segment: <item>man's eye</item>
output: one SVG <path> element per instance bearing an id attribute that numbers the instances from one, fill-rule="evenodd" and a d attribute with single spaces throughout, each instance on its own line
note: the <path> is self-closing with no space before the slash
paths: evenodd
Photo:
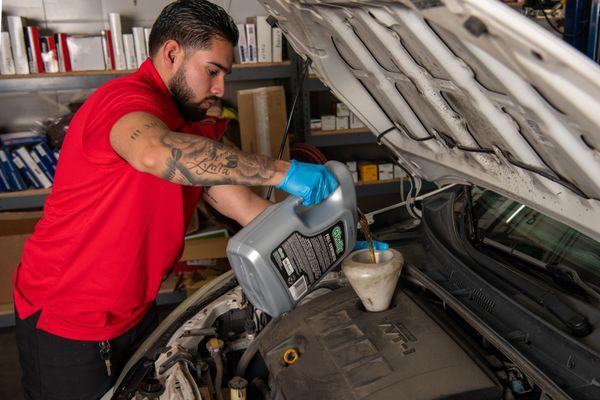
<path id="1" fill-rule="evenodd" d="M 208 69 L 208 72 L 209 76 L 214 77 L 218 76 L 219 72 L 218 70 L 214 70 Z"/>

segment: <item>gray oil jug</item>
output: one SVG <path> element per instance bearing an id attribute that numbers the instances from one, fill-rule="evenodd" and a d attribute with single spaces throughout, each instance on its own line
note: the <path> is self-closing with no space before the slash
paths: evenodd
<path id="1" fill-rule="evenodd" d="M 293 309 L 300 299 L 305 296 L 328 271 L 338 265 L 353 249 L 356 239 L 356 231 L 358 220 L 355 188 L 351 174 L 343 163 L 331 161 L 325 165 L 336 177 L 340 185 L 326 200 L 318 204 L 307 207 L 301 205 L 302 199 L 291 195 L 282 202 L 268 207 L 250 223 L 230 239 L 227 249 L 228 258 L 240 284 L 250 302 L 257 308 L 274 317 Z"/>

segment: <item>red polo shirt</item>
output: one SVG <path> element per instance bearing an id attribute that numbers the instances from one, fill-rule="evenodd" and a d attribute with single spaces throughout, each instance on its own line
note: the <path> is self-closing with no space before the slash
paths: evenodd
<path id="1" fill-rule="evenodd" d="M 219 139 L 226 125 L 224 120 L 209 119 L 198 123 L 188 123 L 182 118 L 165 85 L 151 62 L 147 59 L 136 73 L 112 81 L 99 88 L 76 113 L 69 127 L 61 152 L 52 192 L 45 201 L 44 214 L 25 246 L 21 262 L 13 275 L 15 304 L 19 317 L 23 320 L 41 309 L 38 328 L 61 337 L 79 340 L 108 340 L 124 333 L 139 322 L 156 297 L 164 275 L 182 254 L 184 232 L 203 188 L 184 187 L 134 169 L 113 150 L 109 140 L 109 132 L 116 121 L 128 113 L 140 111 L 155 115 L 172 130 Z"/>

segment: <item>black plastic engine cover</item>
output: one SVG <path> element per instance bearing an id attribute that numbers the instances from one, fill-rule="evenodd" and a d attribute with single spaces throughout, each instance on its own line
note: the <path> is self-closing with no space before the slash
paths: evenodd
<path id="1" fill-rule="evenodd" d="M 394 399 L 402 400 L 439 399 L 500 399 L 502 391 L 454 341 L 411 299 L 399 290 L 391 308 L 383 312 L 373 313 L 363 311 L 362 306 L 351 288 L 344 288 L 322 296 L 300 307 L 270 324 L 261 335 L 259 350 L 270 371 L 270 384 L 275 399 Z M 298 349 L 300 356 L 296 362 L 286 367 L 282 356 L 290 348 Z"/>

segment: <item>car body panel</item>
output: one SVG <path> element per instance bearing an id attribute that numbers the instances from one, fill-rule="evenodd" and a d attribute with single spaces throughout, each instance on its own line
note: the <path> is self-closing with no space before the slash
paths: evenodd
<path id="1" fill-rule="evenodd" d="M 399 162 L 416 177 L 441 183 L 471 183 L 488 188 L 540 211 L 596 239 L 600 240 L 600 67 L 573 48 L 525 17 L 496 0 L 299 1 L 283 0 L 262 0 L 267 11 L 275 17 L 295 51 L 303 57 L 310 58 L 318 76 L 340 100 L 347 104 L 398 158 Z"/>

